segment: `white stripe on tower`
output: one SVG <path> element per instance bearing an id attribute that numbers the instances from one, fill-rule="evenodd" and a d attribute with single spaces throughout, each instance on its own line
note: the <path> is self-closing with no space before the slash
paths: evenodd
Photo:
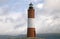
<path id="1" fill-rule="evenodd" d="M 28 28 L 35 28 L 34 20 L 36 19 L 32 18 L 28 18 Z"/>

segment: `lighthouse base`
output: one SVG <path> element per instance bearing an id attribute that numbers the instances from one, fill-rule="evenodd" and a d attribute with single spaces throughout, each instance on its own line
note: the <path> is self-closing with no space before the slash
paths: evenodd
<path id="1" fill-rule="evenodd" d="M 28 28 L 27 31 L 27 37 L 36 37 L 36 35 L 35 28 Z"/>

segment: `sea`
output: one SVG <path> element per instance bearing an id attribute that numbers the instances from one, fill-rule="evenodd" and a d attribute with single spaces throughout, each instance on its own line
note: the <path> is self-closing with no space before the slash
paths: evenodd
<path id="1" fill-rule="evenodd" d="M 35 36 L 39 39 L 41 38 L 46 39 L 60 39 L 60 34 L 38 34 Z M 4 35 L 0 35 L 0 39 L 28 39 L 26 35 L 20 35 L 14 36 Z"/>
<path id="2" fill-rule="evenodd" d="M 60 34 L 38 34 L 37 37 L 47 39 L 60 39 Z"/>

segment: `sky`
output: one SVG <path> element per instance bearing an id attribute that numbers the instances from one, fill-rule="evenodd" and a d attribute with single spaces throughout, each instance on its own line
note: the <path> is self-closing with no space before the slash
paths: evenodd
<path id="1" fill-rule="evenodd" d="M 28 21 L 27 15 L 28 13 L 27 12 L 29 5 L 30 2 L 32 2 L 34 6 L 35 12 L 35 24 L 34 22 L 36 29 L 36 33 L 38 34 L 51 33 L 60 33 L 60 7 L 59 3 L 60 5 L 60 0 L 0 0 L 0 35 L 16 35 L 27 34 L 27 29 L 28 23 L 27 19 Z"/>

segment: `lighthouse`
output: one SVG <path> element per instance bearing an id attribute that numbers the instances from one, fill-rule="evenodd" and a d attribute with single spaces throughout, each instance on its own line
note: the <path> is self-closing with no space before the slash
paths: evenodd
<path id="1" fill-rule="evenodd" d="M 35 25 L 34 24 L 35 15 L 35 11 L 32 3 L 29 4 L 28 13 L 28 24 L 27 33 L 27 37 L 36 37 Z"/>

